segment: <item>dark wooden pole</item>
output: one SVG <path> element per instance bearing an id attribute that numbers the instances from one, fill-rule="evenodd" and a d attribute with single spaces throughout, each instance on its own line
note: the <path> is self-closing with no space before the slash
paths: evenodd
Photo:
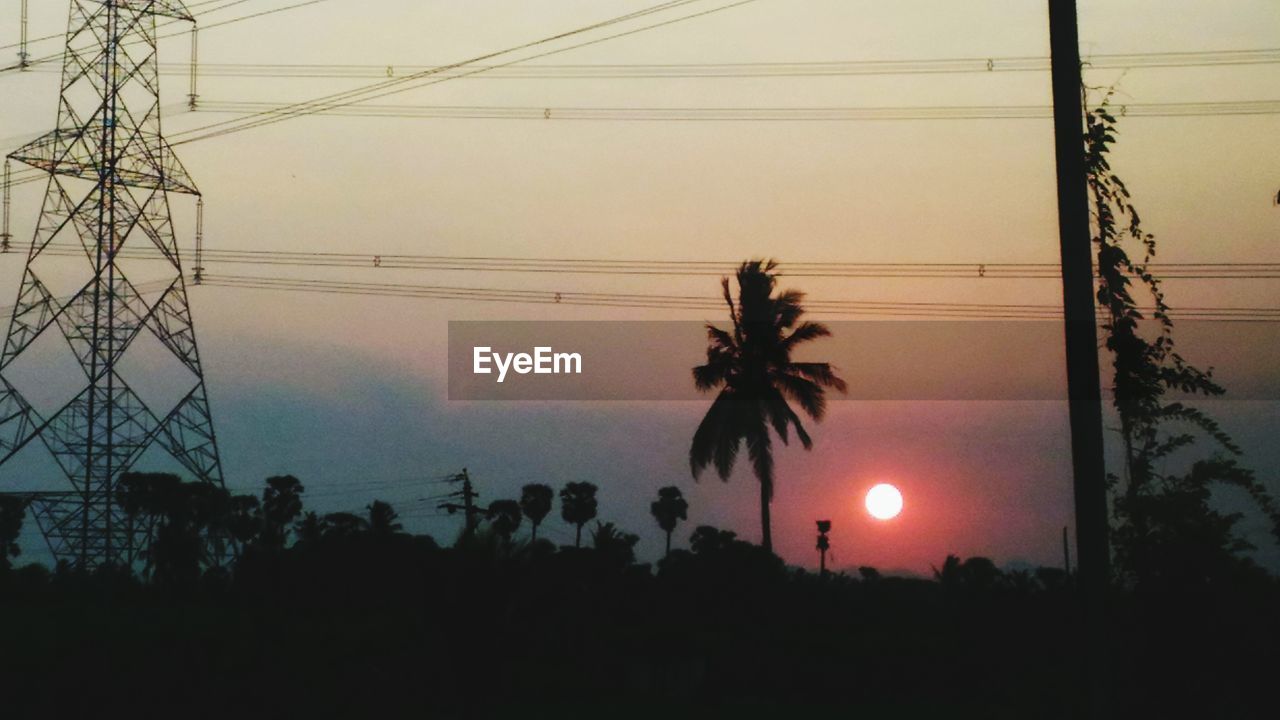
<path id="1" fill-rule="evenodd" d="M 1102 407 L 1089 214 L 1085 169 L 1082 82 L 1075 0 L 1048 0 L 1050 34 L 1061 264 L 1062 270 L 1067 374 L 1076 524 L 1078 586 L 1083 603 L 1085 631 L 1082 635 L 1088 698 L 1085 705 L 1091 717 L 1105 717 L 1105 602 L 1110 571 L 1107 500 L 1103 451 Z"/>

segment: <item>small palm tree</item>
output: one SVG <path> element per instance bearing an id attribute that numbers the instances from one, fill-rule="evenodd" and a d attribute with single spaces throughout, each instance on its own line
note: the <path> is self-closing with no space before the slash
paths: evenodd
<path id="1" fill-rule="evenodd" d="M 694 478 L 708 465 L 713 463 L 721 480 L 728 480 L 740 447 L 744 442 L 760 487 L 762 547 L 772 553 L 770 508 L 774 487 L 774 466 L 770 427 L 786 445 L 790 427 L 807 450 L 813 443 L 790 403 L 794 403 L 813 420 L 820 421 L 825 413 L 827 388 L 845 392 L 847 386 L 828 363 L 796 362 L 790 356 L 804 342 L 831 335 L 827 327 L 819 323 L 802 321 L 804 293 L 790 289 L 774 294 L 776 283 L 776 262 L 756 260 L 743 263 L 736 273 L 739 292 L 736 304 L 731 295 L 729 277 L 722 278 L 723 296 L 728 307 L 733 330 L 727 331 L 708 324 L 707 363 L 692 369 L 696 387 L 702 391 L 719 390 L 716 397 L 693 436 L 689 457 Z"/>
<path id="2" fill-rule="evenodd" d="M 658 499 L 651 504 L 651 513 L 656 520 L 659 526 L 665 533 L 665 555 L 669 555 L 671 547 L 671 536 L 679 521 L 687 519 L 688 504 L 678 487 L 668 486 L 660 489 Z"/>
<path id="3" fill-rule="evenodd" d="M 597 516 L 597 509 L 598 503 L 596 498 L 597 486 L 588 482 L 570 482 L 560 491 L 562 519 L 576 527 L 575 547 L 581 547 L 582 527 Z"/>
<path id="4" fill-rule="evenodd" d="M 627 566 L 635 561 L 634 546 L 639 542 L 639 536 L 622 531 L 611 522 L 602 523 L 597 522 L 596 527 L 591 533 L 592 544 L 596 551 L 618 566 Z"/>
<path id="5" fill-rule="evenodd" d="M 530 520 L 532 531 L 531 540 L 536 541 L 538 529 L 542 521 L 551 512 L 554 493 L 550 486 L 538 483 L 524 485 L 519 503 L 521 512 Z"/>

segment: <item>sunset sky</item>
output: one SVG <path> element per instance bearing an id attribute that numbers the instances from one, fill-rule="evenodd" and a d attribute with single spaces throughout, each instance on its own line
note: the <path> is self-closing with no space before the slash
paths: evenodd
<path id="1" fill-rule="evenodd" d="M 725 262 L 764 256 L 787 262 L 1056 262 L 1058 252 L 1051 120 L 1045 119 L 698 122 L 364 118 L 319 115 L 180 146 L 177 152 L 204 194 L 207 249 Z M 426 482 L 466 466 L 486 501 L 517 495 L 523 483 L 589 481 L 601 486 L 601 517 L 642 535 L 641 557 L 656 558 L 662 538 L 647 509 L 659 486 L 678 484 L 690 499 L 690 521 L 676 533 L 681 545 L 696 524 L 713 524 L 758 539 L 758 487 L 745 466 L 728 482 L 690 479 L 686 451 L 706 401 L 490 403 L 447 400 L 446 343 L 449 320 L 722 320 L 720 311 L 530 305 L 296 293 L 209 286 L 192 288 L 191 297 L 227 481 L 236 490 L 256 489 L 268 474 L 295 473 L 315 510 L 359 509 L 376 497 L 396 504 L 409 529 L 451 540 L 460 525 L 417 498 L 438 495 L 443 486 Z M 1000 563 L 1061 564 L 1060 530 L 1073 519 L 1065 403 L 1044 400 L 946 401 L 835 401 L 808 454 L 797 447 L 779 451 L 774 537 L 777 551 L 791 563 L 816 565 L 814 519 L 833 520 L 831 566 L 926 572 L 949 553 L 990 556 Z M 1044 1 L 758 0 L 720 12 L 534 61 L 543 64 L 688 64 L 1048 57 L 1048 26 Z M 1174 118 L 1122 117 L 1113 166 L 1128 184 L 1165 262 L 1280 262 L 1280 210 L 1270 202 L 1280 188 L 1280 117 L 1267 114 Z M 201 32 L 200 64 L 427 66 L 463 60 L 650 6 L 636 1 L 330 0 Z M 612 79 L 458 79 L 376 100 L 377 104 L 559 108 L 813 108 L 1049 105 L 1047 71 L 816 77 Z M 1280 2 L 1081 1 L 1082 56 L 1280 48 Z M 209 278 L 228 275 L 716 297 L 715 277 L 571 275 L 224 265 L 209 261 Z M 1091 70 L 1088 85 L 1118 85 L 1117 104 L 1280 100 L 1280 63 L 1229 66 Z M 814 299 L 1053 304 L 1061 293 L 1057 280 L 802 278 L 783 279 Z M 7 152 L 51 128 L 56 118 L 57 74 L 0 72 L 0 146 Z M 1280 494 L 1279 403 L 1274 398 L 1211 404 L 1273 491 Z M 378 81 L 374 79 L 208 77 L 198 84 L 202 102 L 295 102 Z M 1172 306 L 1275 307 L 1280 296 L 1277 280 L 1172 280 L 1165 285 Z M 164 77 L 165 131 L 169 136 L 234 116 L 185 110 L 186 78 Z M 44 186 L 34 182 L 13 191 L 13 231 L 18 248 L 30 242 Z M 893 482 L 905 495 L 904 514 L 888 523 L 870 519 L 861 495 L 876 482 Z M 293 3 L 284 0 L 207 3 L 201 26 Z M 32 2 L 31 37 L 64 31 L 66 2 Z M 36 458 L 0 468 L 0 490 L 42 487 Z M 0 298 L 10 303 L 21 279 L 23 252 L 0 256 Z M 192 245 L 193 201 L 174 200 L 184 251 Z M 161 62 L 185 63 L 190 48 L 185 35 L 161 42 Z M 709 0 L 586 38 L 729 4 Z M 17 42 L 17 3 L 4 4 L 0 45 Z M 1253 534 L 1267 563 L 1280 567 L 1280 553 L 1263 533 Z M 30 526 L 23 546 L 32 559 L 48 557 Z M 36 58 L 60 51 L 59 39 L 33 45 Z M 1193 363 L 1230 364 L 1206 346 Z M 571 542 L 572 532 L 555 517 L 549 536 Z M 965 370 L 1000 376 L 995 366 Z"/>

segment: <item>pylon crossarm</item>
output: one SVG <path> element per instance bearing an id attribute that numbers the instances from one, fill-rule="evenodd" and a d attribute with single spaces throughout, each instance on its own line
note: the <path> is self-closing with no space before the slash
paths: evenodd
<path id="1" fill-rule="evenodd" d="M 113 0 L 117 5 L 127 8 L 134 12 L 156 16 L 160 16 L 194 22 L 193 17 L 180 0 Z"/>
<path id="2" fill-rule="evenodd" d="M 121 146 L 123 166 L 118 164 L 113 170 L 111 185 L 116 186 L 156 189 L 188 195 L 200 195 L 199 191 L 169 144 L 160 135 L 138 129 Z M 11 159 L 52 174 L 97 182 L 101 180 L 100 168 L 92 157 L 91 141 L 101 141 L 102 127 L 73 133 L 59 129 L 46 134 L 9 154 Z M 147 152 L 136 152 L 137 146 L 143 146 Z"/>

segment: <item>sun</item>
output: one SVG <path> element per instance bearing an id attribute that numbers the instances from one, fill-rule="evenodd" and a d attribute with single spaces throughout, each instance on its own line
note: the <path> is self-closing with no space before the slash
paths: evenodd
<path id="1" fill-rule="evenodd" d="M 889 520 L 898 516 L 903 507 L 903 498 L 901 493 L 895 486 L 885 483 L 875 485 L 869 490 L 865 499 L 866 508 L 870 515 L 879 520 Z"/>

